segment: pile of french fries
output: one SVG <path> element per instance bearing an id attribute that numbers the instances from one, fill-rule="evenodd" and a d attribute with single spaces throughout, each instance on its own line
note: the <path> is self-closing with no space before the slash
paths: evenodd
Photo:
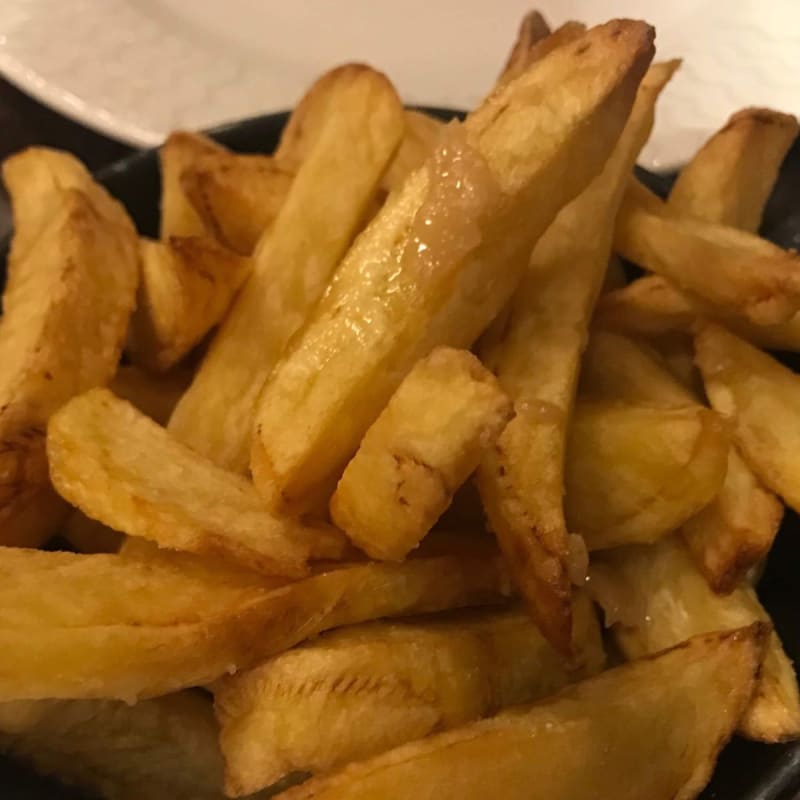
<path id="1" fill-rule="evenodd" d="M 765 109 L 742 110 L 696 154 L 664 201 L 636 182 L 632 168 L 653 127 L 657 99 L 680 63 L 654 63 L 654 31 L 645 23 L 619 19 L 589 30 L 573 21 L 552 32 L 539 14 L 529 14 L 493 91 L 459 124 L 405 110 L 388 78 L 368 66 L 348 64 L 323 75 L 298 103 L 272 156 L 235 154 L 203 136 L 176 132 L 163 146 L 160 238 L 140 237 L 124 209 L 69 154 L 34 147 L 2 165 L 15 216 L 0 330 L 0 741 L 14 758 L 112 800 L 220 800 L 225 797 L 354 798 L 684 799 L 698 796 L 731 735 L 777 743 L 800 737 L 800 702 L 795 671 L 757 595 L 754 577 L 769 552 L 787 505 L 800 512 L 800 378 L 760 348 L 800 349 L 800 257 L 757 236 L 763 210 L 798 126 L 794 117 Z M 647 273 L 628 283 L 617 256 Z M 71 547 L 39 549 L 57 535 Z"/>

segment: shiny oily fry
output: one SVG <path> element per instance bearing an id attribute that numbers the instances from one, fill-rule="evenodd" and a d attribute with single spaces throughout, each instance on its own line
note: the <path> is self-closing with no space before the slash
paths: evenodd
<path id="1" fill-rule="evenodd" d="M 160 426 L 105 389 L 96 389 L 73 400 L 52 417 L 48 427 L 47 452 L 53 484 L 62 496 L 90 517 L 116 530 L 154 541 L 161 547 L 220 557 L 268 574 L 298 577 L 306 573 L 309 557 L 335 557 L 341 554 L 343 537 L 331 529 L 314 529 L 290 519 L 279 519 L 265 511 L 257 494 L 245 478 L 221 469 L 173 438 Z"/>
<path id="2" fill-rule="evenodd" d="M 22 701 L 0 705 L 0 748 L 6 755 L 30 765 L 39 772 L 112 800 L 223 800 L 223 764 L 218 742 L 218 730 L 210 700 L 199 693 L 184 692 L 143 701 L 132 706 L 114 700 L 56 700 Z"/>
<path id="3" fill-rule="evenodd" d="M 222 728 L 220 740 L 226 764 L 226 792 L 235 797 L 270 785 L 291 772 L 321 773 L 375 755 L 409 741 L 492 714 L 500 709 L 550 695 L 568 683 L 598 673 L 606 661 L 594 609 L 585 595 L 577 595 L 575 645 L 582 667 L 571 673 L 523 611 L 503 611 L 397 623 L 378 623 L 343 629 L 281 655 L 251 670 L 222 680 L 214 686 L 215 709 Z"/>
<path id="4" fill-rule="evenodd" d="M 795 510 L 800 509 L 800 398 L 800 377 L 771 357 L 719 326 L 706 324 L 696 336 L 696 362 L 702 374 L 708 397 L 713 407 L 732 423 L 734 437 L 744 456 L 761 480 Z"/>
<path id="5" fill-rule="evenodd" d="M 0 646 L 5 654 L 0 663 L 0 700 L 105 698 L 130 701 L 207 683 L 255 664 L 327 629 L 388 617 L 497 603 L 509 595 L 509 587 L 500 556 L 490 548 L 448 547 L 400 564 L 365 563 L 346 565 L 291 584 L 188 555 L 142 548 L 125 549 L 125 555 L 81 555 L 0 547 Z"/>
<path id="6" fill-rule="evenodd" d="M 615 639 L 628 658 L 639 658 L 706 632 L 734 629 L 757 622 L 770 622 L 769 615 L 759 602 L 753 589 L 744 583 L 725 596 L 714 593 L 693 563 L 684 545 L 678 537 L 669 537 L 654 545 L 621 548 L 600 554 L 592 561 L 588 588 L 605 612 L 607 626 L 611 626 Z M 800 702 L 796 676 L 791 662 L 786 655 L 776 632 L 769 633 L 765 657 L 754 694 L 738 726 L 739 733 L 749 738 L 766 742 L 784 741 L 800 737 Z"/>
<path id="7" fill-rule="evenodd" d="M 135 234 L 125 212 L 107 197 L 108 205 L 118 213 L 118 225 L 103 217 L 88 195 L 74 188 L 61 191 L 54 213 L 35 242 L 14 265 L 14 276 L 3 297 L 4 313 L 0 321 L 0 531 L 2 544 L 36 546 L 48 539 L 64 515 L 64 507 L 50 486 L 45 450 L 45 427 L 48 417 L 74 395 L 107 382 L 116 370 L 128 321 L 134 306 L 138 268 L 135 251 Z"/>
<path id="8" fill-rule="evenodd" d="M 437 345 L 468 346 L 504 306 L 522 276 L 533 244 L 562 206 L 577 194 L 601 168 L 629 113 L 637 85 L 652 55 L 652 29 L 641 23 L 618 21 L 593 29 L 584 39 L 559 49 L 487 99 L 461 126 L 453 126 L 424 168 L 414 173 L 399 192 L 395 192 L 343 260 L 328 292 L 267 383 L 260 399 L 251 466 L 257 486 L 271 507 L 303 507 L 326 501 L 347 461 L 410 367 Z"/>
<path id="9" fill-rule="evenodd" d="M 576 410 L 569 435 L 565 468 L 565 511 L 569 529 L 582 534 L 590 551 L 626 544 L 652 542 L 670 533 L 707 505 L 716 495 L 724 479 L 728 461 L 729 441 L 724 425 L 713 411 L 696 405 L 679 408 L 660 408 L 648 405 L 590 403 L 583 401 Z"/>
<path id="10" fill-rule="evenodd" d="M 709 780 L 719 751 L 731 736 L 738 718 L 751 695 L 763 653 L 765 626 L 755 626 L 737 631 L 698 637 L 659 655 L 619 667 L 567 688 L 549 700 L 504 711 L 498 716 L 414 742 L 307 783 L 280 796 L 284 800 L 478 800 L 499 796 L 506 800 L 585 800 L 593 797 L 620 800 L 692 800 Z"/>
<path id="11" fill-rule="evenodd" d="M 547 22 L 541 13 L 535 9 L 525 14 L 520 24 L 515 42 L 497 81 L 500 84 L 510 81 L 525 72 L 532 62 L 528 59 L 530 52 L 536 44 L 549 37 L 552 32 Z"/>
<path id="12" fill-rule="evenodd" d="M 641 82 L 630 117 L 613 152 L 600 175 L 560 213 L 534 249 L 529 267 L 509 307 L 494 345 L 483 349 L 483 355 L 514 402 L 515 413 L 494 447 L 486 451 L 478 475 L 478 484 L 490 527 L 494 530 L 532 615 L 556 648 L 566 652 L 570 642 L 570 579 L 568 566 L 570 542 L 564 516 L 564 454 L 581 356 L 593 307 L 603 282 L 611 252 L 615 216 L 637 156 L 652 130 L 655 101 L 680 62 L 653 65 Z"/>
<path id="13" fill-rule="evenodd" d="M 451 503 L 455 492 L 477 467 L 483 451 L 492 445 L 512 414 L 511 404 L 492 374 L 468 351 L 438 347 L 412 369 L 398 388 L 381 414 L 366 433 L 356 454 L 347 466 L 331 501 L 330 512 L 333 520 L 359 548 L 375 559 L 400 560 L 419 543 Z"/>
<path id="14" fill-rule="evenodd" d="M 214 327 L 221 322 L 240 288 L 250 274 L 252 261 L 234 253 L 208 237 L 173 237 L 164 242 L 141 238 L 139 244 L 141 275 L 136 310 L 132 317 L 127 346 L 128 353 L 136 364 L 155 372 L 163 372 L 173 367 Z"/>
<path id="15" fill-rule="evenodd" d="M 677 213 L 701 220 L 725 224 L 743 230 L 755 233 L 759 229 L 764 209 L 777 179 L 780 167 L 789 148 L 798 135 L 798 122 L 794 116 L 765 108 L 745 108 L 732 115 L 725 126 L 707 141 L 687 166 L 681 170 L 669 196 L 668 207 Z"/>
<path id="16" fill-rule="evenodd" d="M 748 570 L 766 556 L 773 542 L 783 515 L 783 505 L 759 481 L 735 448 L 729 450 L 725 479 L 716 497 L 682 526 L 681 532 L 698 567 L 716 592 L 728 592 L 741 582 Z M 667 370 L 656 354 L 630 339 L 604 331 L 594 331 L 582 362 L 581 385 L 583 393 L 591 398 L 607 401 L 646 402 L 668 407 L 697 405 L 699 399 Z"/>
<path id="17" fill-rule="evenodd" d="M 304 323 L 359 228 L 381 176 L 398 145 L 404 129 L 403 107 L 387 77 L 367 67 L 350 66 L 346 85 L 336 92 L 337 99 L 300 167 L 274 225 L 265 234 L 255 251 L 253 272 L 215 336 L 189 390 L 182 397 L 170 421 L 169 429 L 176 437 L 221 466 L 243 473 L 247 471 L 257 399 L 262 387 L 281 356 L 288 341 Z"/>

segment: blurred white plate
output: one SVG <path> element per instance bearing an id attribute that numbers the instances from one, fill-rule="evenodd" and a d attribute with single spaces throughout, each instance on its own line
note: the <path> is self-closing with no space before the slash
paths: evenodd
<path id="1" fill-rule="evenodd" d="M 365 0 L 119 0 L 0 0 L 0 70 L 12 81 L 47 104 L 92 127 L 136 145 L 156 145 L 174 128 L 201 128 L 291 106 L 310 81 L 322 70 L 346 60 L 365 60 L 388 73 L 408 103 L 470 108 L 491 84 L 506 55 L 520 19 L 533 0 L 405 0 L 396 3 Z M 800 3 L 789 0 L 719 2 L 706 0 L 542 0 L 537 3 L 554 25 L 573 17 L 593 23 L 615 16 L 645 17 L 658 26 L 659 57 L 684 56 L 686 65 L 664 95 L 654 136 L 643 157 L 644 164 L 660 169 L 684 161 L 702 139 L 738 107 L 749 104 L 771 105 L 788 111 L 800 111 Z"/>

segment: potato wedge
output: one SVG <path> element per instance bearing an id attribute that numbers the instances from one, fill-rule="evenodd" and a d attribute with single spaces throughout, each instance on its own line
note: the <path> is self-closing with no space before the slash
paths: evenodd
<path id="1" fill-rule="evenodd" d="M 405 114 L 406 127 L 404 136 L 394 157 L 381 180 L 381 187 L 387 194 L 401 187 L 410 174 L 421 167 L 434 150 L 445 127 L 445 122 L 419 111 L 407 110 Z"/>
<path id="2" fill-rule="evenodd" d="M 582 402 L 574 417 L 569 435 L 565 468 L 565 511 L 569 529 L 581 532 L 590 551 L 638 542 L 652 542 L 670 533 L 704 507 L 716 496 L 724 479 L 728 460 L 729 440 L 723 424 L 715 413 L 697 405 L 671 409 L 642 405 L 624 405 Z"/>
<path id="3" fill-rule="evenodd" d="M 615 639 L 628 658 L 638 658 L 662 650 L 695 635 L 713 631 L 736 629 L 757 621 L 769 622 L 769 616 L 748 584 L 742 584 L 725 597 L 714 593 L 693 563 L 683 543 L 678 537 L 669 537 L 654 545 L 621 548 L 598 555 L 590 567 L 589 590 L 605 611 L 607 625 L 611 625 Z M 778 635 L 773 630 L 768 637 L 766 654 L 756 690 L 738 729 L 743 736 L 766 742 L 783 741 L 800 737 L 800 704 L 796 677 L 791 662 L 784 652 Z"/>
<path id="4" fill-rule="evenodd" d="M 285 800 L 480 800 L 497 796 L 507 800 L 585 800 L 592 797 L 620 800 L 689 800 L 697 796 L 711 775 L 717 755 L 730 736 L 752 692 L 763 653 L 765 626 L 756 625 L 739 631 L 698 637 L 655 657 L 622 666 L 568 688 L 549 700 L 505 711 L 498 716 L 415 742 L 300 786 L 282 795 Z"/>
<path id="5" fill-rule="evenodd" d="M 218 730 L 210 700 L 199 693 L 185 692 L 143 701 L 132 706 L 119 701 L 99 700 L 56 700 L 22 701 L 0 705 L 0 748 L 4 753 L 33 767 L 36 771 L 100 795 L 110 800 L 222 800 L 223 763 L 218 742 Z"/>
<path id="6" fill-rule="evenodd" d="M 498 603 L 511 591 L 500 556 L 490 547 L 464 548 L 462 542 L 457 549 L 450 545 L 400 564 L 363 563 L 342 566 L 293 583 L 182 554 L 149 548 L 125 548 L 122 555 L 81 555 L 0 547 L 0 646 L 5 654 L 0 664 L 0 700 L 105 698 L 130 701 L 212 682 L 227 673 L 248 668 L 322 631 L 379 618 Z"/>
<path id="7" fill-rule="evenodd" d="M 235 797 L 264 788 L 292 772 L 323 773 L 353 761 L 373 756 L 403 743 L 486 716 L 506 707 L 552 694 L 566 684 L 601 671 L 605 659 L 594 609 L 585 595 L 577 595 L 575 645 L 582 667 L 571 674 L 524 611 L 503 611 L 397 623 L 375 623 L 337 631 L 270 660 L 252 670 L 220 680 L 214 687 L 215 709 L 222 728 L 220 741 L 225 759 L 227 794 Z"/>
<path id="8" fill-rule="evenodd" d="M 754 233 L 759 229 L 764 209 L 777 179 L 780 167 L 789 148 L 797 137 L 799 128 L 796 117 L 765 108 L 746 108 L 733 114 L 724 127 L 708 140 L 687 166 L 682 169 L 670 193 L 668 205 L 676 213 L 704 221 L 720 223 Z"/>
<path id="9" fill-rule="evenodd" d="M 366 433 L 357 453 L 347 466 L 330 503 L 332 521 L 360 548 L 375 559 L 400 560 L 420 542 L 450 504 L 456 491 L 477 467 L 483 451 L 492 445 L 512 414 L 511 404 L 493 377 L 470 352 L 441 347 L 434 350 L 411 370 L 392 397 L 384 410 Z"/>
<path id="10" fill-rule="evenodd" d="M 295 178 L 278 218 L 262 239 L 254 256 L 254 271 L 215 336 L 193 382 L 176 407 L 168 427 L 176 437 L 221 466 L 244 473 L 248 466 L 256 403 L 263 384 L 279 360 L 288 341 L 302 325 L 326 287 L 331 274 L 357 232 L 381 176 L 398 145 L 404 129 L 403 109 L 397 94 L 385 76 L 367 67 L 353 67 L 346 85 L 335 94 L 338 99 Z"/>
<path id="11" fill-rule="evenodd" d="M 630 117 L 613 152 L 600 175 L 560 213 L 534 249 L 529 266 L 505 316 L 496 324 L 502 327 L 493 344 L 481 352 L 514 402 L 516 413 L 493 448 L 486 452 L 477 477 L 489 524 L 497 537 L 533 616 L 555 647 L 567 653 L 570 642 L 569 539 L 563 512 L 565 446 L 581 356 L 593 307 L 603 282 L 611 252 L 615 217 L 636 159 L 652 128 L 656 100 L 680 62 L 653 65 L 641 82 Z"/>
<path id="12" fill-rule="evenodd" d="M 208 237 L 173 237 L 164 242 L 142 238 L 139 243 L 141 270 L 137 307 L 131 319 L 127 350 L 134 363 L 155 372 L 163 372 L 173 367 L 213 328 L 221 322 L 252 269 L 252 261 L 234 253 Z"/>
<path id="13" fill-rule="evenodd" d="M 120 398 L 127 401 L 144 414 L 159 424 L 165 426 L 176 403 L 191 382 L 192 370 L 184 366 L 156 376 L 133 365 L 121 365 L 109 385 L 109 389 Z"/>
<path id="14" fill-rule="evenodd" d="M 562 205 L 579 192 L 602 166 L 627 117 L 637 85 L 652 55 L 651 30 L 643 24 L 617 21 L 595 29 L 582 40 L 558 50 L 494 94 L 460 126 L 452 127 L 432 158 L 393 195 L 343 260 L 330 289 L 267 383 L 259 403 L 251 466 L 257 486 L 271 507 L 304 507 L 327 501 L 347 460 L 412 365 L 437 345 L 468 346 L 503 307 L 522 276 L 532 246 Z"/>
<path id="15" fill-rule="evenodd" d="M 496 83 L 502 84 L 514 79 L 526 71 L 532 62 L 529 58 L 529 54 L 534 46 L 551 35 L 552 31 L 542 14 L 535 9 L 525 14 L 520 23 L 516 39 Z"/>
<path id="16" fill-rule="evenodd" d="M 251 484 L 245 478 L 221 469 L 173 438 L 161 427 L 106 389 L 96 389 L 72 400 L 51 419 L 48 426 L 47 449 L 51 478 L 58 493 L 90 517 L 122 532 L 154 541 L 161 547 L 220 557 L 270 575 L 298 577 L 306 574 L 308 558 L 338 558 L 344 551 L 344 536 L 330 528 L 314 528 L 289 519 L 279 519 L 266 511 Z"/>
<path id="17" fill-rule="evenodd" d="M 34 243 L 14 265 L 14 276 L 3 297 L 4 313 L 0 321 L 0 535 L 1 544 L 36 546 L 47 540 L 64 516 L 64 506 L 50 487 L 45 451 L 45 427 L 48 417 L 74 395 L 107 382 L 116 370 L 129 318 L 134 306 L 138 270 L 133 227 L 121 207 L 113 205 L 120 223 L 114 224 L 100 213 L 88 195 L 74 188 L 60 191 L 54 213 Z"/>

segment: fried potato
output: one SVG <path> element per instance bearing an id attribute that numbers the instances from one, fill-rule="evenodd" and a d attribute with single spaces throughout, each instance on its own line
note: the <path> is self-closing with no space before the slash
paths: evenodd
<path id="1" fill-rule="evenodd" d="M 265 510 L 251 484 L 241 476 L 223 470 L 173 438 L 164 429 L 107 390 L 99 388 L 74 399 L 52 417 L 48 426 L 47 449 L 51 478 L 58 493 L 90 517 L 129 535 L 146 538 L 165 548 L 221 557 L 269 575 L 298 577 L 306 574 L 308 558 L 337 558 L 345 549 L 342 535 L 330 528 L 313 528 L 290 519 L 278 519 Z"/>
<path id="2" fill-rule="evenodd" d="M 732 422 L 735 440 L 752 468 L 765 484 L 783 498 L 786 503 L 796 510 L 800 509 L 800 385 L 800 377 L 771 357 L 719 326 L 708 324 L 702 328 L 696 339 L 696 360 L 703 376 L 707 394 L 713 407 Z"/>
<path id="3" fill-rule="evenodd" d="M 615 639 L 628 658 L 638 658 L 661 650 L 695 635 L 713 631 L 734 629 L 758 621 L 770 622 L 769 617 L 749 585 L 741 584 L 730 594 L 723 596 L 714 593 L 692 562 L 684 545 L 677 537 L 668 537 L 655 545 L 621 548 L 597 555 L 590 568 L 589 590 L 605 611 L 607 625 L 611 625 Z M 755 692 L 738 729 L 743 736 L 766 742 L 784 741 L 800 736 L 800 704 L 796 677 L 791 663 L 784 652 L 777 633 L 769 634 L 765 658 Z"/>
<path id="4" fill-rule="evenodd" d="M 220 680 L 214 687 L 216 713 L 222 727 L 220 742 L 225 756 L 227 794 L 234 797 L 269 786 L 289 772 L 325 772 L 347 763 L 375 755 L 409 741 L 486 716 L 506 707 L 552 694 L 566 684 L 601 671 L 605 659 L 594 609 L 585 595 L 577 595 L 575 646 L 583 665 L 570 673 L 527 615 L 520 611 L 503 611 L 397 623 L 378 623 L 342 629 L 270 660 L 252 670 Z"/>
<path id="5" fill-rule="evenodd" d="M 196 159 L 183 170 L 180 177 L 181 187 L 210 234 L 225 247 L 244 256 L 250 256 L 260 237 L 278 215 L 290 188 L 294 174 L 280 167 L 272 157 L 257 155 L 243 155 L 222 151 L 205 154 Z"/>
<path id="6" fill-rule="evenodd" d="M 492 376 L 470 352 L 438 347 L 414 367 L 401 384 L 382 413 L 366 433 L 358 451 L 345 470 L 330 504 L 331 517 L 356 545 L 375 559 L 400 560 L 420 542 L 450 504 L 456 491 L 477 467 L 483 451 L 492 444 L 511 416 L 511 404 Z"/>
<path id="7" fill-rule="evenodd" d="M 493 345 L 481 351 L 514 403 L 516 413 L 493 448 L 486 452 L 478 475 L 478 484 L 490 527 L 496 534 L 532 615 L 555 647 L 567 653 L 570 641 L 569 537 L 564 518 L 564 453 L 581 355 L 592 310 L 604 278 L 611 251 L 615 217 L 637 155 L 651 133 L 656 99 L 679 63 L 671 62 L 652 66 L 640 85 L 628 123 L 604 169 L 585 191 L 563 209 L 533 250 L 529 268 L 512 300 L 508 314 L 498 323 L 502 329 Z"/>
<path id="8" fill-rule="evenodd" d="M 251 465 L 257 486 L 271 507 L 302 507 L 328 500 L 343 467 L 412 364 L 437 345 L 468 346 L 507 302 L 524 272 L 532 245 L 558 212 L 600 170 L 627 117 L 639 81 L 652 55 L 651 28 L 640 23 L 615 22 L 594 29 L 583 40 L 559 49 L 493 95 L 460 126 L 453 126 L 430 160 L 391 197 L 342 262 L 328 292 L 267 382 L 260 400 Z"/>
<path id="9" fill-rule="evenodd" d="M 179 553 L 126 547 L 121 555 L 92 555 L 0 548 L 0 644 L 5 654 L 0 665 L 0 700 L 105 698 L 132 701 L 214 681 L 224 674 L 248 668 L 324 630 L 379 618 L 497 603 L 511 591 L 499 554 L 487 547 L 464 547 L 449 546 L 400 564 L 367 563 L 347 565 L 292 583 Z"/>
<path id="10" fill-rule="evenodd" d="M 223 800 L 223 765 L 218 742 L 218 730 L 210 700 L 201 693 L 185 692 L 143 701 L 131 706 L 119 701 L 97 700 L 56 700 L 22 701 L 0 705 L 0 751 L 33 767 L 36 771 L 100 795 L 108 800 Z"/>
<path id="11" fill-rule="evenodd" d="M 766 627 L 757 625 L 734 632 L 700 636 L 658 656 L 622 666 L 568 688 L 549 700 L 511 709 L 491 718 L 415 742 L 285 792 L 284 800 L 433 800 L 484 800 L 490 796 L 508 800 L 583 800 L 592 797 L 626 800 L 688 800 L 697 796 L 711 775 L 717 755 L 730 736 L 752 692 L 761 661 Z"/>
<path id="12" fill-rule="evenodd" d="M 565 511 L 569 529 L 581 532 L 590 551 L 637 542 L 652 542 L 673 531 L 710 502 L 717 494 L 724 478 L 728 460 L 729 440 L 723 425 L 715 413 L 697 405 L 680 408 L 660 408 L 649 406 L 581 402 L 570 429 L 565 468 Z"/>
<path id="13" fill-rule="evenodd" d="M 671 210 L 696 219 L 724 224 L 754 233 L 759 229 L 764 209 L 777 179 L 780 167 L 789 148 L 797 137 L 798 123 L 795 117 L 765 108 L 745 108 L 731 116 L 726 125 L 708 140 L 687 166 L 682 169 L 670 193 L 668 204 Z"/>
<path id="14" fill-rule="evenodd" d="M 238 291 L 252 271 L 252 260 L 237 255 L 208 237 L 172 237 L 166 243 L 143 238 L 139 242 L 141 270 L 137 307 L 131 319 L 127 349 L 134 363 L 156 372 L 167 371 L 178 362 L 213 328 L 223 319 Z"/>
<path id="15" fill-rule="evenodd" d="M 412 172 L 421 167 L 433 151 L 442 134 L 445 124 L 440 120 L 418 111 L 406 110 L 405 115 L 406 128 L 404 136 L 396 153 L 381 181 L 381 188 L 388 193 L 400 187 Z"/>
<path id="16" fill-rule="evenodd" d="M 129 402 L 141 412 L 161 425 L 165 425 L 176 403 L 191 382 L 193 371 L 184 365 L 159 375 L 155 375 L 132 365 L 121 365 L 109 385 L 110 390 L 120 398 Z"/>
<path id="17" fill-rule="evenodd" d="M 403 109 L 397 94 L 385 76 L 366 67 L 350 65 L 346 85 L 336 93 L 337 105 L 332 107 L 295 178 L 278 218 L 256 248 L 253 272 L 215 336 L 193 382 L 176 407 L 168 428 L 176 437 L 221 466 L 240 472 L 247 471 L 257 397 L 291 337 L 298 331 L 323 292 L 330 277 L 358 229 L 383 172 L 398 145 L 404 129 Z"/>
<path id="18" fill-rule="evenodd" d="M 522 18 L 513 47 L 498 78 L 497 83 L 502 84 L 514 79 L 526 71 L 532 62 L 528 57 L 533 47 L 550 36 L 552 32 L 547 22 L 541 13 L 533 9 Z"/>
<path id="19" fill-rule="evenodd" d="M 124 539 L 124 534 L 111 528 L 96 520 L 89 518 L 77 509 L 72 509 L 59 533 L 80 553 L 90 554 L 99 553 L 117 553 Z"/>
<path id="20" fill-rule="evenodd" d="M 602 290 L 606 292 L 612 291 L 623 288 L 627 284 L 627 280 L 623 264 L 618 256 L 612 253 L 605 273 Z"/>

